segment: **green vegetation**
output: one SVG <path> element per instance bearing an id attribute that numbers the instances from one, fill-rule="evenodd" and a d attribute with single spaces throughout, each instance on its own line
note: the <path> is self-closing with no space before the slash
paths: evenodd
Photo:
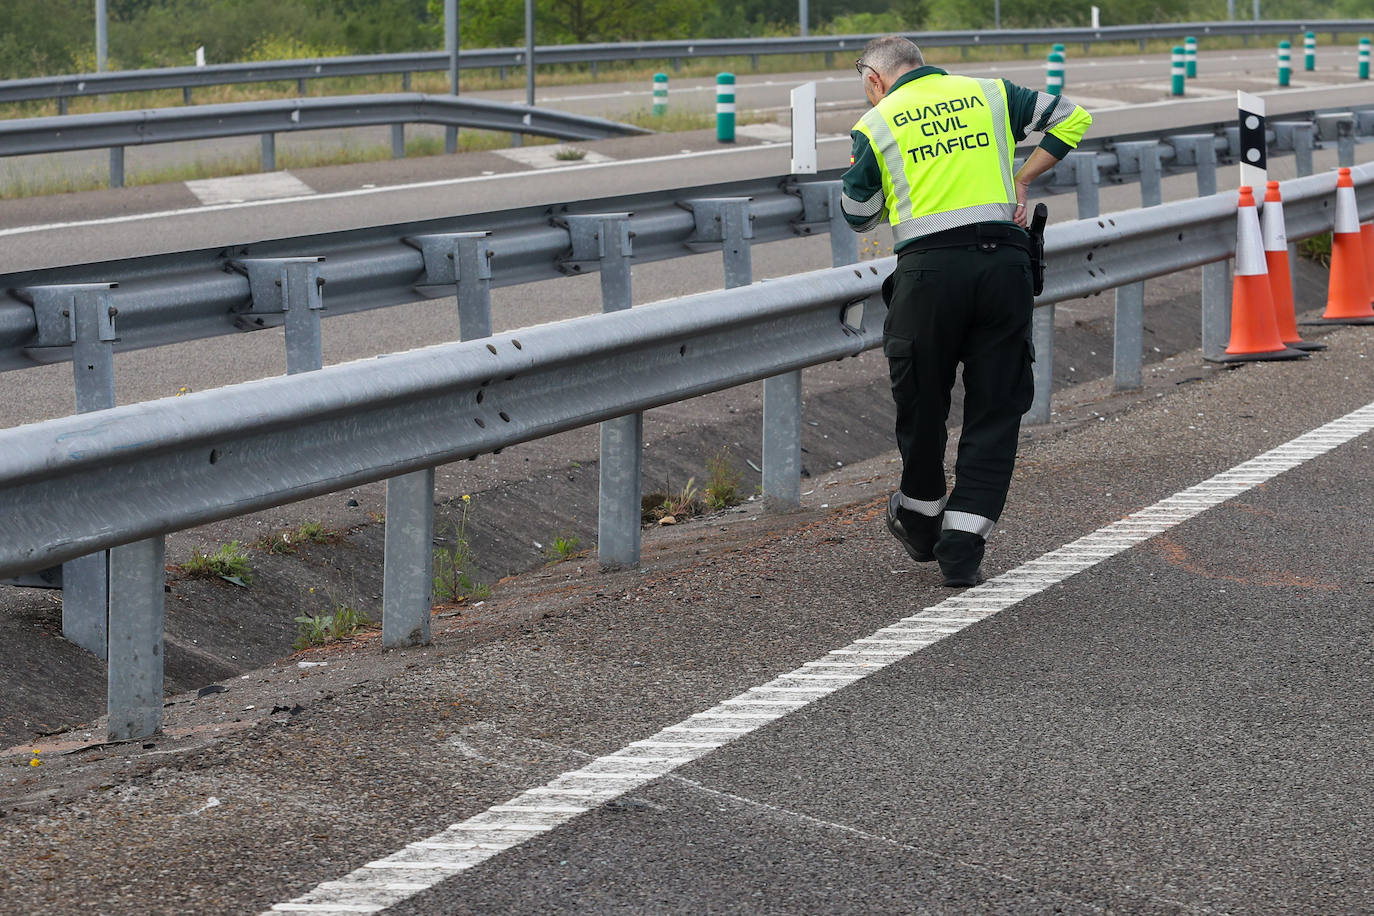
<path id="1" fill-rule="evenodd" d="M 353 637 L 363 630 L 375 627 L 374 623 L 363 613 L 347 605 L 336 605 L 330 613 L 297 616 L 294 621 L 298 623 L 298 636 L 293 646 L 298 650 L 326 644 L 330 642 Z"/>
<path id="2" fill-rule="evenodd" d="M 557 536 L 546 552 L 552 564 L 572 557 L 577 553 L 580 542 L 579 538 L 572 536 Z"/>
<path id="3" fill-rule="evenodd" d="M 303 543 L 324 544 L 337 542 L 341 536 L 341 532 L 326 527 L 320 522 L 306 522 L 292 530 L 284 530 L 263 537 L 254 542 L 252 546 L 257 549 L 274 554 L 283 555 L 295 554 Z"/>
<path id="4" fill-rule="evenodd" d="M 740 502 L 738 487 L 743 473 L 733 467 L 732 454 L 728 448 L 721 448 L 706 460 L 708 482 L 703 498 L 706 508 L 712 511 L 718 511 L 735 505 Z"/>
<path id="5" fill-rule="evenodd" d="M 252 572 L 246 552 L 238 541 L 233 541 L 218 548 L 214 553 L 208 553 L 204 547 L 193 548 L 191 557 L 179 567 L 184 575 L 189 578 L 212 578 L 219 577 L 238 585 L 246 586 L 252 583 Z"/>
<path id="6" fill-rule="evenodd" d="M 192 65 L 197 47 L 203 46 L 209 63 L 427 50 L 443 47 L 443 0 L 108 0 L 110 70 Z M 796 0 L 535 0 L 536 42 L 542 44 L 796 35 Z M 0 0 L 0 79 L 95 71 L 94 4 L 89 0 Z M 991 27 L 995 0 L 810 0 L 811 32 L 840 34 Z M 509 0 L 461 0 L 459 38 L 464 48 L 503 47 L 524 44 L 523 4 Z M 1103 24 L 1226 19 L 1225 0 L 1097 0 Z M 1088 25 L 1092 0 L 1047 4 L 1033 0 L 1000 0 L 1003 28 Z M 1368 15 L 1367 0 L 1265 0 L 1265 18 L 1348 18 Z"/>
<path id="7" fill-rule="evenodd" d="M 559 161 L 579 161 L 586 158 L 586 151 L 569 147 L 557 150 L 554 154 L 554 158 Z"/>
<path id="8" fill-rule="evenodd" d="M 1328 232 L 1323 234 L 1302 240 L 1298 244 L 1298 252 L 1300 256 L 1318 263 L 1323 267 L 1330 267 L 1332 247 L 1332 234 Z"/>
<path id="9" fill-rule="evenodd" d="M 447 546 L 433 551 L 433 595 L 436 601 L 443 603 L 459 603 L 474 598 L 483 599 L 489 594 L 489 586 L 476 582 L 475 575 L 476 569 L 467 532 L 471 503 L 471 496 L 465 493 L 461 499 L 461 512 L 452 529 L 452 535 Z"/>

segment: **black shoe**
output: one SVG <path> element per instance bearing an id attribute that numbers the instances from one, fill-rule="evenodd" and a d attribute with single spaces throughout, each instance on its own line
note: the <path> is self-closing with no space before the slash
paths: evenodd
<path id="1" fill-rule="evenodd" d="M 936 558 L 932 550 L 940 534 L 941 516 L 927 516 L 900 506 L 900 492 L 894 492 L 890 499 L 886 516 L 886 524 L 890 532 L 903 546 L 911 558 L 917 562 L 931 562 Z"/>
<path id="2" fill-rule="evenodd" d="M 931 551 L 938 560 L 944 578 L 942 585 L 949 587 L 969 587 L 981 584 L 985 579 L 980 563 L 984 555 L 985 539 L 977 534 L 950 529 L 943 532 Z"/>

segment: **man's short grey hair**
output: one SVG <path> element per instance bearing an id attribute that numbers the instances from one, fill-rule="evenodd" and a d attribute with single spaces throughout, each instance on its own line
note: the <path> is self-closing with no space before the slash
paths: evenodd
<path id="1" fill-rule="evenodd" d="M 874 39 L 867 44 L 861 58 L 862 63 L 871 67 L 885 77 L 894 77 L 923 65 L 923 56 L 918 46 L 907 38 L 897 35 L 888 35 Z"/>

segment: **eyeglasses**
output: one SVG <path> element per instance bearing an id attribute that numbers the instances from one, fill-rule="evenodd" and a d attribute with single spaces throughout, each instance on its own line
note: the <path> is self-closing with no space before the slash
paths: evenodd
<path id="1" fill-rule="evenodd" d="M 872 66 L 864 63 L 861 57 L 860 59 L 856 59 L 854 63 L 856 71 L 857 71 L 861 77 L 865 68 L 872 70 L 877 75 L 877 71 Z"/>

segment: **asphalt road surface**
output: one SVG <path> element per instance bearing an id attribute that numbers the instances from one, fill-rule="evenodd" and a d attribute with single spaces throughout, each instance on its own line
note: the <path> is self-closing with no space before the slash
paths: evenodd
<path id="1" fill-rule="evenodd" d="M 0 760 L 5 817 L 0 842 L 7 908 L 28 913 L 316 912 L 465 913 L 911 912 L 1358 913 L 1374 907 L 1369 779 L 1371 651 L 1368 472 L 1374 395 L 1367 329 L 1345 329 L 1319 359 L 1179 377 L 1153 373 L 1146 393 L 1116 407 L 1088 399 L 1098 417 L 1025 443 L 1008 513 L 991 540 L 989 589 L 952 598 L 929 569 L 911 565 L 880 523 L 890 455 L 822 478 L 799 516 L 707 520 L 650 540 L 643 570 L 603 576 L 566 565 L 510 582 L 481 609 L 442 622 L 431 649 L 381 655 L 369 646 L 303 656 L 226 683 L 226 693 L 170 697 L 166 737 L 109 748 L 67 734 L 41 747 L 37 768 L 27 747 Z"/>
<path id="2" fill-rule="evenodd" d="M 1143 393 L 1113 398 L 1101 383 L 1067 391 L 1055 427 L 1026 435 L 1008 512 L 990 541 L 991 589 L 954 601 L 927 567 L 914 568 L 881 525 L 896 456 L 889 453 L 815 477 L 799 514 L 777 518 L 747 509 L 649 535 L 642 570 L 602 575 L 584 560 L 515 578 L 480 608 L 440 619 L 432 648 L 382 655 L 372 643 L 317 652 L 235 678 L 221 694 L 169 696 L 164 737 L 102 747 L 99 724 L 0 754 L 0 910 L 29 913 L 359 913 L 602 912 L 907 912 L 1354 913 L 1374 911 L 1370 692 L 1374 675 L 1368 477 L 1374 389 L 1368 328 L 1328 334 L 1329 350 L 1307 361 L 1204 370 L 1195 351 L 1149 367 Z M 470 182 L 199 211 L 193 201 L 167 206 L 166 189 L 5 206 L 5 270 L 549 200 L 574 182 L 578 197 L 786 171 L 784 149 L 763 145 L 735 152 L 571 170 L 471 177 Z M 281 371 L 265 334 L 120 356 L 121 402 Z M 329 362 L 423 341 L 451 321 L 451 302 L 325 322 Z M 514 327 L 597 307 L 594 277 L 497 292 L 497 326 Z M 68 367 L 6 373 L 0 404 L 13 424 L 69 411 Z M 718 256 L 636 267 L 637 300 L 720 286 Z M 758 247 L 755 276 L 787 274 L 827 259 L 824 239 Z M 1137 189 L 1104 189 L 1104 210 L 1136 205 Z M 1166 105 L 1120 115 L 1124 124 L 1177 113 Z M 1191 178 L 1166 181 L 1166 197 L 1188 196 Z M 842 363 L 839 372 L 881 372 L 873 360 Z"/>

